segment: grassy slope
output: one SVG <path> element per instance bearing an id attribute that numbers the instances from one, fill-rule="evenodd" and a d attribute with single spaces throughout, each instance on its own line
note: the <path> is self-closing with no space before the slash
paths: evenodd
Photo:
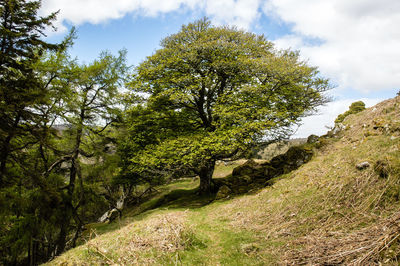
<path id="1" fill-rule="evenodd" d="M 362 265 L 380 262 L 397 266 L 400 259 L 399 237 L 400 211 L 400 96 L 382 103 L 361 113 L 349 116 L 344 123 L 347 127 L 338 137 L 324 140 L 324 146 L 317 151 L 317 155 L 309 163 L 282 177 L 271 187 L 263 189 L 259 193 L 216 202 L 200 207 L 209 202 L 210 198 L 194 199 L 192 193 L 179 190 L 168 205 L 159 198 L 148 204 L 161 207 L 104 227 L 109 231 L 66 253 L 49 264 L 53 265 L 86 264 L 149 264 L 220 265 L 327 264 L 354 263 Z M 188 180 L 170 185 L 171 190 L 175 186 L 192 188 L 197 184 Z M 355 164 L 366 161 L 372 165 L 364 170 L 357 170 Z M 388 173 L 388 177 L 380 177 L 380 173 Z M 183 199 L 178 199 L 178 195 L 184 195 Z"/>

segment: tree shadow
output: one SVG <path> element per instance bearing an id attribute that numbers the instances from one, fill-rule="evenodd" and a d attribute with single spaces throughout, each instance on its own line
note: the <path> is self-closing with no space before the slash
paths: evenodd
<path id="1" fill-rule="evenodd" d="M 199 188 L 196 188 L 187 190 L 185 189 L 180 189 L 174 190 L 164 196 L 160 198 L 155 207 L 156 208 L 164 207 L 169 209 L 174 208 L 187 208 L 191 209 L 200 208 L 209 204 L 214 201 L 215 197 L 215 193 L 211 193 L 206 195 L 199 195 Z"/>

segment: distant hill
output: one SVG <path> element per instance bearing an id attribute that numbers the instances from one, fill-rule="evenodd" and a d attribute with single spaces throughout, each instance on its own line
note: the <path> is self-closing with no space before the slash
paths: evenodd
<path id="1" fill-rule="evenodd" d="M 185 179 L 158 189 L 159 193 L 142 204 L 126 211 L 125 218 L 107 225 L 90 225 L 86 233 L 87 243 L 67 252 L 53 261 L 48 265 L 85 265 L 89 264 L 122 265 L 322 265 L 399 265 L 400 258 L 400 96 L 380 103 L 359 113 L 349 115 L 335 131 L 319 138 L 314 147 L 314 157 L 298 169 L 280 176 L 263 189 L 239 196 L 233 196 L 223 200 L 215 200 L 211 197 L 199 198 L 193 192 L 199 180 Z"/>

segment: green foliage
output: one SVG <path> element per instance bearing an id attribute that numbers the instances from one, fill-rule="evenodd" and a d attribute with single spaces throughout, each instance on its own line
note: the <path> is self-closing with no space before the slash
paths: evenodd
<path id="1" fill-rule="evenodd" d="M 62 219 L 59 211 L 61 196 L 53 185 L 60 182 L 59 176 L 50 175 L 45 180 L 41 174 L 47 161 L 52 158 L 50 154 L 44 155 L 43 147 L 48 140 L 48 128 L 44 126 L 46 119 L 42 109 L 49 103 L 48 88 L 44 85 L 40 71 L 37 67 L 43 53 L 62 49 L 65 45 L 56 45 L 48 43 L 42 40 L 45 27 L 50 26 L 55 17 L 55 13 L 45 17 L 37 16 L 41 1 L 8 0 L 0 2 L 0 150 L 0 243 L 0 264 L 36 264 L 43 260 L 49 251 L 41 245 L 44 238 L 51 239 L 57 228 L 57 221 Z"/>
<path id="2" fill-rule="evenodd" d="M 0 212 L 2 218 L 0 222 L 0 264 L 26 264 L 35 265 L 59 254 L 66 248 L 74 247 L 85 222 L 96 220 L 109 206 L 109 201 L 104 195 L 113 173 L 118 158 L 106 153 L 104 147 L 112 141 L 112 133 L 109 129 L 110 124 L 119 119 L 119 88 L 123 86 L 124 76 L 128 68 L 126 64 L 126 51 L 121 51 L 117 57 L 107 53 L 102 53 L 99 58 L 90 64 L 80 65 L 69 57 L 67 49 L 72 44 L 75 34 L 72 30 L 58 51 L 42 51 L 31 58 L 21 57 L 29 68 L 20 68 L 19 72 L 27 71 L 29 79 L 24 84 L 20 79 L 12 93 L 4 96 L 13 84 L 14 77 L 5 72 L 1 85 L 2 93 L 0 111 L 4 112 L 1 118 L 7 120 L 2 126 L 0 133 L 1 141 L 1 175 L 2 179 Z M 31 47 L 40 49 L 41 43 L 34 43 Z M 24 12 L 29 7 L 21 6 Z M 10 3 L 25 1 L 6 1 Z M 11 101 L 7 96 L 14 97 Z"/>
<path id="3" fill-rule="evenodd" d="M 358 102 L 354 102 L 350 105 L 349 110 L 344 113 L 339 115 L 335 120 L 335 123 L 339 123 L 343 122 L 346 117 L 351 114 L 355 114 L 360 112 L 364 110 L 365 110 L 365 103 L 361 101 L 356 101 Z"/>
<path id="4" fill-rule="evenodd" d="M 323 94 L 330 87 L 328 81 L 320 77 L 316 68 L 309 66 L 299 59 L 299 53 L 288 50 L 279 51 L 263 36 L 228 27 L 213 27 L 206 18 L 183 26 L 181 31 L 166 38 L 161 43 L 162 47 L 138 66 L 129 86 L 135 92 L 146 95 L 142 105 L 133 107 L 127 118 L 130 136 L 140 135 L 140 128 L 146 124 L 151 132 L 157 132 L 155 136 L 147 136 L 146 145 L 129 157 L 131 162 L 131 170 L 140 175 L 145 171 L 167 171 L 172 173 L 176 170 L 190 169 L 201 176 L 201 180 L 207 182 L 205 190 L 209 190 L 209 183 L 216 160 L 243 154 L 255 143 L 263 138 L 276 139 L 286 137 L 292 132 L 292 125 L 298 123 L 302 117 L 312 112 L 318 106 L 327 101 Z M 134 114 L 139 109 L 148 114 L 143 122 Z M 134 138 L 130 146 L 137 145 Z"/>
<path id="5" fill-rule="evenodd" d="M 13 139 L 24 134 L 25 131 L 33 131 L 35 122 L 39 119 L 37 113 L 33 111 L 34 107 L 41 104 L 45 101 L 46 88 L 42 86 L 40 78 L 35 70 L 34 66 L 44 51 L 57 49 L 59 46 L 47 43 L 39 39 L 44 35 L 43 31 L 46 26 L 50 26 L 55 17 L 55 12 L 47 17 L 39 17 L 37 14 L 40 7 L 40 1 L 9 0 L 0 2 L 0 116 L 0 184 L 4 183 L 6 176 L 6 165 L 9 159 L 10 153 L 23 147 L 24 143 L 13 143 Z"/>

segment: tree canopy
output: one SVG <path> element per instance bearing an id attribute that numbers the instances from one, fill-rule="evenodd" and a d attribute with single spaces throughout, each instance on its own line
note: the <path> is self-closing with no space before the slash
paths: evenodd
<path id="1" fill-rule="evenodd" d="M 129 86 L 134 92 L 143 95 L 142 107 L 134 106 L 132 110 L 140 108 L 153 115 L 138 119 L 132 118 L 131 129 L 132 135 L 146 123 L 151 131 L 157 132 L 149 143 L 136 152 L 131 158 L 132 170 L 140 174 L 149 171 L 190 169 L 200 176 L 200 192 L 210 192 L 214 166 L 217 160 L 230 158 L 247 150 L 262 138 L 271 140 L 289 136 L 294 124 L 299 123 L 301 118 L 312 113 L 318 106 L 328 101 L 323 93 L 330 88 L 328 80 L 321 77 L 316 69 L 300 59 L 298 52 L 287 50 L 278 50 L 262 35 L 258 35 L 227 26 L 215 27 L 206 19 L 202 19 L 184 26 L 179 32 L 167 37 L 161 41 L 161 47 L 138 66 Z"/>
<path id="2" fill-rule="evenodd" d="M 4 181 L 5 177 L 6 165 L 9 155 L 12 149 L 12 140 L 21 133 L 23 124 L 28 121 L 32 121 L 36 115 L 30 108 L 43 103 L 46 91 L 35 71 L 34 66 L 39 59 L 41 54 L 45 51 L 59 49 L 60 45 L 50 44 L 40 39 L 44 36 L 43 32 L 46 26 L 50 26 L 56 15 L 56 12 L 46 17 L 39 17 L 37 13 L 41 3 L 37 1 L 5 0 L 0 1 L 0 184 Z"/>

